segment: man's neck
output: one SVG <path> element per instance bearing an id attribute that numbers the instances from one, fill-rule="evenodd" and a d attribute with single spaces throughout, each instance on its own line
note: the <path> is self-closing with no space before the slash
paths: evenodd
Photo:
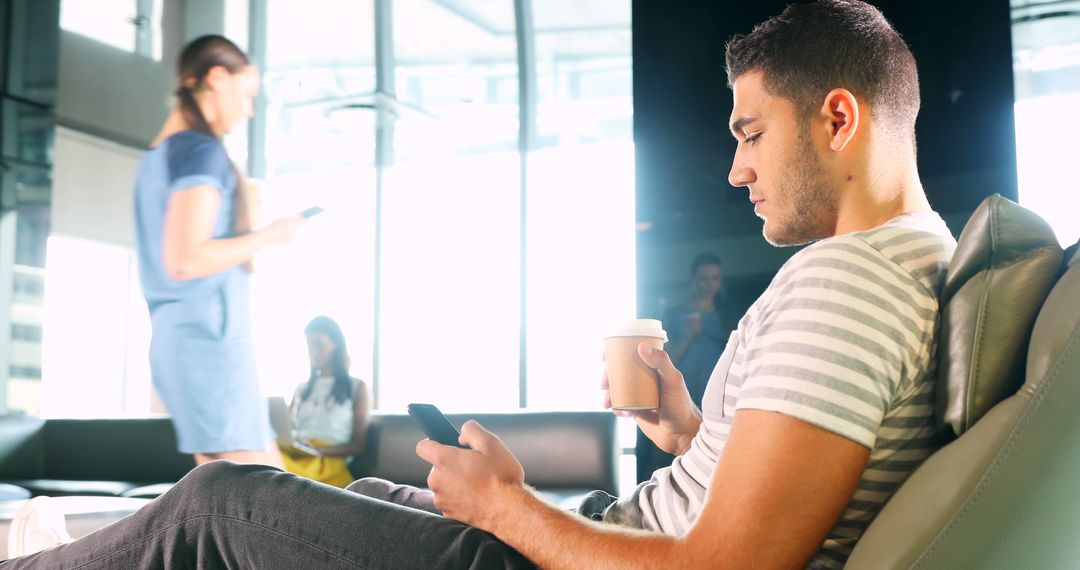
<path id="1" fill-rule="evenodd" d="M 856 176 L 841 194 L 838 209 L 837 225 L 835 235 L 841 235 L 870 229 L 881 225 L 891 219 L 905 214 L 931 211 L 931 207 L 925 195 L 913 158 L 909 161 L 892 161 L 891 168 L 866 169 L 861 180 Z"/>

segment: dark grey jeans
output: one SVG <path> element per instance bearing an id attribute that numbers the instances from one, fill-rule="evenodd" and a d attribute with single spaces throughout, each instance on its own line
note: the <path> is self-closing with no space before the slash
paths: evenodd
<path id="1" fill-rule="evenodd" d="M 509 569 L 536 568 L 525 557 L 486 532 L 421 509 L 435 510 L 430 501 L 430 494 L 413 488 L 363 480 L 344 491 L 268 467 L 218 461 L 195 468 L 167 493 L 127 517 L 77 541 L 30 556 L 0 563 L 3 570 L 40 569 L 276 569 L 289 570 L 356 569 Z M 360 493 L 382 495 L 386 500 L 373 499 Z"/>

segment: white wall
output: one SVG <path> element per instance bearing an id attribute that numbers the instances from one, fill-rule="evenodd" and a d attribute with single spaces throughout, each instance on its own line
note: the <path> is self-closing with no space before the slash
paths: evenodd
<path id="1" fill-rule="evenodd" d="M 66 128 L 58 127 L 56 133 L 54 156 L 52 211 L 52 234 L 97 241 L 125 247 L 134 247 L 133 186 L 141 151 L 107 141 Z"/>
<path id="2" fill-rule="evenodd" d="M 110 46 L 78 34 L 61 30 L 57 110 L 57 123 L 135 146 L 145 146 L 153 138 L 167 114 L 174 81 L 173 62 L 160 62 Z"/>

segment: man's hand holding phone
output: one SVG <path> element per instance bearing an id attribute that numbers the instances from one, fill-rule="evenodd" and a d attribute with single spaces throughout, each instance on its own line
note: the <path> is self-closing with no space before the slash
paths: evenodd
<path id="1" fill-rule="evenodd" d="M 535 499 L 525 486 L 523 467 L 501 440 L 471 419 L 463 424 L 460 439 L 456 444 L 440 444 L 433 438 L 420 441 L 416 449 L 418 456 L 433 465 L 427 479 L 427 484 L 434 494 L 434 503 L 446 517 L 492 532 L 497 518 L 513 511 L 518 501 Z M 438 438 L 448 440 L 445 433 Z M 485 497 L 481 502 L 475 497 Z"/>
<path id="2" fill-rule="evenodd" d="M 441 411 L 435 406 L 431 404 L 412 403 L 407 406 L 408 413 L 417 421 L 424 432 L 430 439 L 444 445 L 462 448 L 469 448 L 460 443 L 460 434 Z"/>

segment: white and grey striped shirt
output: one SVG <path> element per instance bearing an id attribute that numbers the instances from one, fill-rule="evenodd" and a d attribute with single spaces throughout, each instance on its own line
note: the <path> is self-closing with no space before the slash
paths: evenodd
<path id="1" fill-rule="evenodd" d="M 715 465 L 722 452 L 737 409 L 769 410 L 787 414 L 856 441 L 872 451 L 855 495 L 813 562 L 815 567 L 841 567 L 858 538 L 898 486 L 931 452 L 939 290 L 956 243 L 940 216 L 933 212 L 900 216 L 872 230 L 825 239 L 802 250 L 783 266 L 767 289 L 741 319 L 711 377 L 703 399 L 703 423 L 688 452 L 638 487 L 633 501 L 622 502 L 622 508 L 640 512 L 640 526 L 674 535 L 684 535 L 699 515 Z M 631 513 L 612 513 L 614 521 Z"/>

